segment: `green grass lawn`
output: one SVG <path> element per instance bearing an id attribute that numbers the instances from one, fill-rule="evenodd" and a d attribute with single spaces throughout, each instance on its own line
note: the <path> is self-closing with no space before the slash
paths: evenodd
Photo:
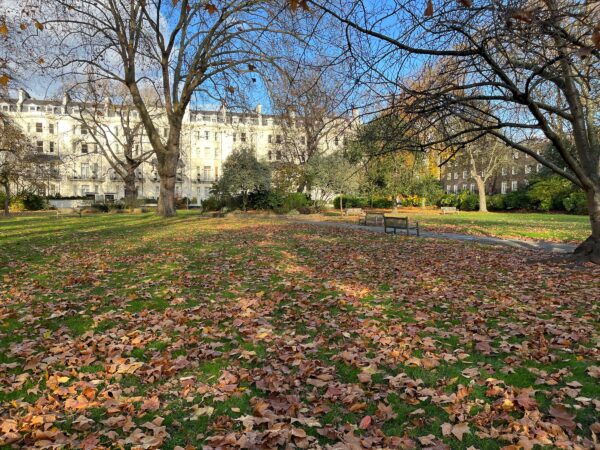
<path id="1" fill-rule="evenodd" d="M 99 215 L 58 219 L 47 215 L 0 220 L 0 445 L 16 447 L 151 448 L 314 448 L 470 448 L 592 448 L 599 430 L 600 406 L 600 269 L 591 265 L 567 266 L 526 251 L 327 228 L 260 217 L 207 219 L 190 212 L 165 220 L 151 215 Z M 442 219 L 465 220 L 463 214 Z"/>
<path id="2" fill-rule="evenodd" d="M 399 210 L 397 214 L 401 216 L 407 216 L 414 220 L 418 220 L 424 229 L 428 231 L 460 233 L 487 236 L 578 243 L 586 239 L 591 233 L 589 218 L 585 216 L 545 213 L 528 213 L 516 212 L 512 213 L 496 212 L 481 213 L 477 212 L 462 212 L 442 215 L 438 210 L 422 210 L 415 208 L 405 208 Z M 332 217 L 338 216 L 337 211 Z"/>

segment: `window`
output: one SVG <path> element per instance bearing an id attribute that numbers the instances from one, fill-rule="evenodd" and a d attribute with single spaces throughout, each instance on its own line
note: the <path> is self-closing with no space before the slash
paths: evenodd
<path id="1" fill-rule="evenodd" d="M 456 183 L 453 187 L 453 192 L 456 193 L 458 192 L 458 186 Z"/>
<path id="2" fill-rule="evenodd" d="M 271 161 L 272 159 L 272 152 L 270 149 L 268 152 L 268 160 Z"/>
<path id="3" fill-rule="evenodd" d="M 209 138 L 209 131 L 205 131 L 204 134 L 206 140 L 210 139 Z"/>
<path id="4" fill-rule="evenodd" d="M 200 140 L 200 133 L 198 130 L 195 134 L 195 138 L 196 140 Z"/>
<path id="5" fill-rule="evenodd" d="M 501 173 L 503 176 L 507 175 L 507 170 L 504 166 L 503 168 L 502 166 Z"/>
<path id="6" fill-rule="evenodd" d="M 473 183 L 471 183 L 469 187 L 470 192 L 474 193 L 475 191 L 475 184 Z"/>
<path id="7" fill-rule="evenodd" d="M 457 172 L 454 173 L 454 178 L 455 180 L 459 178 L 459 173 Z"/>
<path id="8" fill-rule="evenodd" d="M 268 135 L 268 143 L 271 144 L 272 142 L 272 135 Z"/>
<path id="9" fill-rule="evenodd" d="M 531 167 L 530 165 L 526 165 L 525 168 L 525 174 L 530 174 L 531 172 Z"/>
<path id="10" fill-rule="evenodd" d="M 81 153 L 83 154 L 87 154 L 88 152 L 88 144 L 86 143 L 82 143 L 81 146 Z"/>
<path id="11" fill-rule="evenodd" d="M 467 177 L 467 170 L 463 170 L 463 179 L 466 179 Z"/>
<path id="12" fill-rule="evenodd" d="M 237 140 L 237 133 L 233 133 L 233 142 L 236 142 Z"/>
<path id="13" fill-rule="evenodd" d="M 49 124 L 48 127 L 48 133 L 50 134 L 54 134 L 54 124 Z"/>
<path id="14" fill-rule="evenodd" d="M 467 190 L 467 184 L 465 183 L 463 183 L 462 188 L 463 192 L 465 190 Z"/>
<path id="15" fill-rule="evenodd" d="M 517 168 L 513 166 L 511 169 L 511 171 L 512 175 L 516 175 L 517 173 Z"/>
<path id="16" fill-rule="evenodd" d="M 507 193 L 507 189 L 508 183 L 505 181 L 504 180 L 501 184 L 501 194 L 505 194 Z"/>
<path id="17" fill-rule="evenodd" d="M 209 180 L 210 176 L 211 168 L 211 166 L 204 166 L 203 169 L 203 177 L 205 180 Z"/>
<path id="18" fill-rule="evenodd" d="M 511 182 L 511 189 L 513 192 L 518 190 L 518 180 L 517 182 L 516 180 Z"/>
<path id="19" fill-rule="evenodd" d="M 44 150 L 43 141 L 37 141 L 36 144 L 36 148 L 37 152 L 38 152 L 42 153 Z"/>
<path id="20" fill-rule="evenodd" d="M 204 197 L 206 198 L 210 197 L 210 189 L 212 188 L 205 186 L 204 189 Z"/>
<path id="21" fill-rule="evenodd" d="M 246 133 L 241 133 L 241 142 L 246 142 Z"/>
<path id="22" fill-rule="evenodd" d="M 89 164 L 87 163 L 81 163 L 81 173 L 80 171 L 81 178 L 83 178 L 84 179 L 89 177 Z"/>
<path id="23" fill-rule="evenodd" d="M 82 185 L 81 188 L 81 195 L 84 196 L 89 192 L 89 185 Z"/>
<path id="24" fill-rule="evenodd" d="M 447 175 L 447 180 L 451 180 L 452 179 L 452 175 L 453 174 L 449 173 Z"/>
<path id="25" fill-rule="evenodd" d="M 339 145 L 339 137 L 335 137 L 334 141 L 334 145 L 337 146 Z"/>
<path id="26" fill-rule="evenodd" d="M 536 173 L 539 173 L 541 171 L 542 165 L 543 164 L 538 163 L 536 166 Z"/>
<path id="27" fill-rule="evenodd" d="M 36 132 L 38 133 L 42 133 L 43 131 L 43 124 L 41 123 L 36 123 Z"/>
<path id="28" fill-rule="evenodd" d="M 281 160 L 282 158 L 282 152 L 279 150 L 277 150 L 276 154 L 276 158 L 277 160 Z"/>
<path id="29" fill-rule="evenodd" d="M 82 125 L 80 129 L 80 134 L 83 135 L 87 135 L 88 133 L 88 131 L 87 127 Z"/>
<path id="30" fill-rule="evenodd" d="M 49 142 L 49 151 L 50 153 L 54 153 L 55 147 L 55 143 L 53 142 Z"/>
<path id="31" fill-rule="evenodd" d="M 277 144 L 281 144 L 282 143 L 282 139 L 281 135 L 276 135 L 276 142 Z"/>
<path id="32" fill-rule="evenodd" d="M 518 159 L 519 158 L 519 154 L 518 152 L 514 152 L 513 157 L 514 159 Z"/>

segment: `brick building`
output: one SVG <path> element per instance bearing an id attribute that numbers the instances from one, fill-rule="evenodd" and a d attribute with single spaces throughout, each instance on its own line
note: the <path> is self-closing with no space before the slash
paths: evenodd
<path id="1" fill-rule="evenodd" d="M 531 179 L 542 171 L 542 165 L 531 156 L 506 147 L 502 156 L 502 162 L 498 164 L 491 177 L 487 180 L 486 191 L 487 195 L 504 194 L 524 188 L 528 185 Z M 469 155 L 465 152 L 459 152 L 456 156 L 441 167 L 440 177 L 444 190 L 449 193 L 457 193 L 464 190 L 477 191 L 477 187 L 475 181 L 471 175 L 471 163 Z M 482 166 L 477 159 L 484 157 L 484 150 L 479 149 L 472 152 L 478 168 Z M 541 141 L 535 145 L 540 148 L 536 151 L 541 152 L 545 144 Z"/>

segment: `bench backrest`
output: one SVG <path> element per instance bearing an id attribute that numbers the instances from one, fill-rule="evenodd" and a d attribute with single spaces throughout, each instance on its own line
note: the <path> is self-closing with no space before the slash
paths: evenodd
<path id="1" fill-rule="evenodd" d="M 386 228 L 387 227 L 400 227 L 404 228 L 408 226 L 408 217 L 392 217 L 384 216 L 384 220 Z"/>
<path id="2" fill-rule="evenodd" d="M 443 211 L 450 212 L 454 212 L 458 209 L 455 207 L 441 207 L 442 212 Z"/>
<path id="3" fill-rule="evenodd" d="M 382 224 L 384 220 L 384 215 L 380 213 L 366 213 L 365 218 L 365 224 L 367 225 L 371 224 L 378 225 Z"/>

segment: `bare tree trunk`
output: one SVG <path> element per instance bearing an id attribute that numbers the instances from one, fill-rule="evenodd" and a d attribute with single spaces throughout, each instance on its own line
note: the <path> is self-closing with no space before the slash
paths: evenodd
<path id="1" fill-rule="evenodd" d="M 5 192 L 5 196 L 4 203 L 3 208 L 4 206 L 4 216 L 8 216 L 10 212 L 9 210 L 10 204 L 10 185 L 7 183 L 3 185 Z"/>
<path id="2" fill-rule="evenodd" d="M 574 252 L 576 256 L 582 259 L 590 261 L 600 265 L 600 187 L 595 189 L 591 189 L 586 192 L 587 198 L 587 202 L 592 231 L 590 237 L 576 248 Z"/>
<path id="3" fill-rule="evenodd" d="M 170 217 L 176 215 L 175 195 L 175 188 L 179 156 L 178 152 L 169 152 L 157 158 L 158 160 L 158 171 L 160 179 L 160 191 L 158 205 L 158 214 L 163 217 Z"/>
<path id="4" fill-rule="evenodd" d="M 477 186 L 479 197 L 479 212 L 488 212 L 486 195 L 485 184 L 484 180 L 479 176 L 476 176 L 475 179 Z"/>
<path id="5" fill-rule="evenodd" d="M 130 206 L 134 205 L 137 199 L 138 191 L 136 184 L 135 171 L 130 171 L 124 179 L 124 187 L 125 201 L 126 205 Z"/>

